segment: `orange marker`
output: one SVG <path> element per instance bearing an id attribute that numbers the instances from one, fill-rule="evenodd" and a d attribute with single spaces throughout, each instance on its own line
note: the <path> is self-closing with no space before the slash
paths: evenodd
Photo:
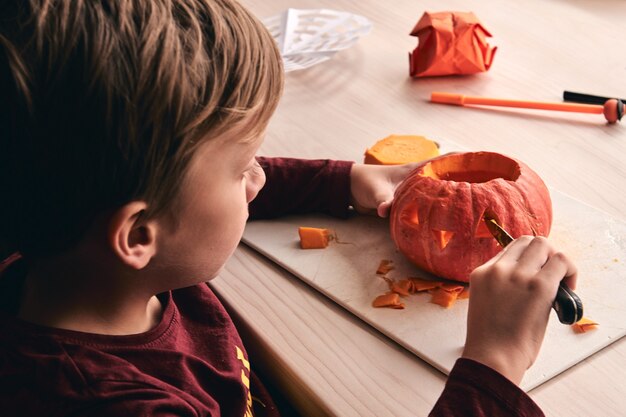
<path id="1" fill-rule="evenodd" d="M 468 105 L 481 105 L 510 107 L 534 109 L 597 114 L 603 114 L 607 121 L 612 124 L 621 119 L 624 114 L 624 104 L 621 100 L 615 99 L 607 100 L 603 105 L 581 104 L 577 103 L 543 102 L 503 99 L 471 96 L 467 96 L 460 94 L 440 92 L 433 92 L 431 95 L 431 102 L 457 105 L 461 106 Z"/>

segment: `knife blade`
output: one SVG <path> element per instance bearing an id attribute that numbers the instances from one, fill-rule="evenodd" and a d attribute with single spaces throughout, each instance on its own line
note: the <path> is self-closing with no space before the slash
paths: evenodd
<path id="1" fill-rule="evenodd" d="M 561 282 L 558 289 L 556 297 L 552 305 L 561 323 L 570 325 L 575 323 L 581 319 L 583 315 L 583 307 L 581 299 L 563 282 Z M 505 247 L 515 239 L 492 218 L 484 217 L 484 221 L 488 229 L 501 247 Z"/>

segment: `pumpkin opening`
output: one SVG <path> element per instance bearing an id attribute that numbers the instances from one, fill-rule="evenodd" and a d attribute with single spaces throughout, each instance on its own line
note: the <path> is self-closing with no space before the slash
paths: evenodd
<path id="1" fill-rule="evenodd" d="M 519 164 L 514 160 L 503 156 L 486 153 L 476 153 L 472 154 L 456 154 L 428 162 L 424 167 L 421 176 L 430 177 L 438 180 L 449 181 L 475 183 L 482 183 L 501 178 L 508 181 L 515 181 L 519 177 L 521 173 Z"/>

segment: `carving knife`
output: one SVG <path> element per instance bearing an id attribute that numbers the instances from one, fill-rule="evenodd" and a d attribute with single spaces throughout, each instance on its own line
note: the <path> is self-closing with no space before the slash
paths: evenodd
<path id="1" fill-rule="evenodd" d="M 575 323 L 581 319 L 583 315 L 583 307 L 582 302 L 578 296 L 562 281 L 559 286 L 557 294 L 552 306 L 556 312 L 561 323 L 570 325 Z M 505 247 L 515 239 L 493 219 L 485 217 L 484 220 L 487 227 L 490 232 L 494 237 L 501 247 Z"/>

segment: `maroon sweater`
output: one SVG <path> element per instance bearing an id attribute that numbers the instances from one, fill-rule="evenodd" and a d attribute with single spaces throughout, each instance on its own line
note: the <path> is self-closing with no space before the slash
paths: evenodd
<path id="1" fill-rule="evenodd" d="M 2 416 L 171 416 L 250 416 L 252 408 L 255 416 L 278 416 L 277 411 L 266 391 L 252 372 L 241 340 L 229 316 L 211 290 L 203 284 L 158 295 L 164 307 L 162 321 L 147 333 L 127 336 L 107 336 L 43 327 L 14 318 L 24 271 L 21 262 L 13 258 L 0 267 L 0 408 Z M 338 216 L 349 216 L 349 174 L 351 163 L 341 162 L 258 158 L 268 177 L 267 185 L 250 207 L 251 218 L 271 217 L 283 214 L 319 211 Z M 443 393 L 432 412 L 431 416 L 542 416 L 541 412 L 528 396 L 500 374 L 476 362 L 461 359 L 455 365 Z"/>

